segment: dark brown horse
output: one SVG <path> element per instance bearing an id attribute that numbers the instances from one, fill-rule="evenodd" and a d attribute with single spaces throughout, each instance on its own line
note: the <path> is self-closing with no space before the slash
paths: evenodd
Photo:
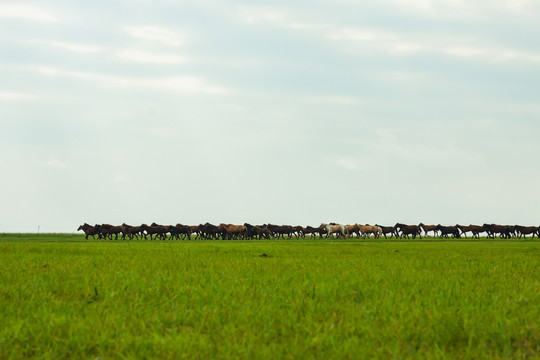
<path id="1" fill-rule="evenodd" d="M 165 240 L 166 236 L 167 236 L 168 230 L 165 226 L 156 224 L 157 223 L 152 223 L 149 227 L 147 224 L 143 224 L 140 226 L 140 230 L 146 239 L 146 235 L 149 235 L 151 240 L 157 239 L 159 237 L 163 240 Z M 155 238 L 152 237 L 155 235 Z"/>
<path id="2" fill-rule="evenodd" d="M 211 224 L 207 222 L 208 223 L 202 224 L 201 223 L 198 227 L 198 232 L 199 236 L 205 239 L 216 239 L 219 237 L 220 233 L 218 226 Z"/>
<path id="3" fill-rule="evenodd" d="M 485 231 L 484 226 L 474 225 L 465 226 L 457 224 L 456 227 L 460 230 L 462 235 L 466 238 L 466 233 L 471 231 L 473 239 L 474 238 L 479 238 L 481 233 Z"/>
<path id="4" fill-rule="evenodd" d="M 285 235 L 287 235 L 287 239 L 291 237 L 294 231 L 294 227 L 287 225 L 282 225 L 266 224 L 262 226 L 265 227 L 271 231 L 273 237 L 278 238 L 285 238 Z"/>
<path id="5" fill-rule="evenodd" d="M 121 226 L 122 230 L 122 239 L 124 240 L 126 236 L 131 240 L 135 237 L 138 239 L 138 235 L 140 234 L 141 230 L 140 231 L 140 226 L 134 226 L 128 225 L 124 222 Z"/>
<path id="6" fill-rule="evenodd" d="M 122 231 L 122 227 L 120 226 L 116 226 L 109 224 L 102 224 L 99 228 L 99 233 L 103 238 L 108 239 L 107 238 L 112 240 L 112 236 L 115 235 L 115 240 L 118 240 L 118 235 L 123 232 Z"/>
<path id="7" fill-rule="evenodd" d="M 432 231 L 434 236 L 437 236 L 438 234 L 437 228 L 436 230 L 437 225 L 426 225 L 422 223 L 421 222 L 418 226 L 424 231 L 425 236 L 428 236 L 428 232 L 431 231 Z"/>
<path id="8" fill-rule="evenodd" d="M 307 225 L 303 230 L 304 236 L 305 238 L 305 235 L 309 235 L 313 236 L 320 235 L 320 229 L 319 227 L 315 227 Z"/>
<path id="9" fill-rule="evenodd" d="M 258 238 L 260 240 L 264 238 L 269 240 L 272 236 L 272 234 L 269 229 L 261 227 L 262 226 L 254 226 L 250 224 L 246 223 L 244 223 L 244 227 L 245 226 L 247 230 L 246 235 L 247 238 L 252 239 Z"/>
<path id="10" fill-rule="evenodd" d="M 390 239 L 394 236 L 399 237 L 397 232 L 394 226 L 382 226 L 377 224 L 376 226 L 380 226 L 378 227 L 381 228 L 382 234 L 383 234 L 385 238 L 387 238 L 387 234 L 390 234 Z"/>
<path id="11" fill-rule="evenodd" d="M 518 235 L 518 239 L 524 236 L 532 234 L 532 238 L 534 238 L 535 234 L 538 235 L 538 234 L 540 227 L 534 226 L 523 226 L 517 225 L 516 224 L 515 229 Z"/>
<path id="12" fill-rule="evenodd" d="M 183 239 L 188 238 L 186 239 L 191 240 L 192 229 L 189 226 L 178 223 L 170 229 L 171 237 L 174 237 L 178 239 L 182 238 Z"/>
<path id="13" fill-rule="evenodd" d="M 488 238 L 492 238 L 493 239 L 497 235 L 501 238 L 510 238 L 512 234 L 512 230 L 508 225 L 488 224 L 483 224 L 483 229 L 487 232 L 488 236 Z"/>
<path id="14" fill-rule="evenodd" d="M 400 223 L 396 223 L 394 227 L 396 231 L 400 231 L 401 232 L 400 237 L 405 238 L 409 238 L 410 234 L 414 240 L 418 235 L 420 239 L 421 237 L 422 239 L 420 227 L 417 225 L 408 225 Z"/>
<path id="15" fill-rule="evenodd" d="M 85 238 L 88 239 L 88 236 L 92 236 L 95 240 L 95 235 L 98 235 L 99 238 L 99 227 L 95 226 L 92 226 L 86 223 L 83 223 L 85 224 L 79 226 L 77 230 L 78 231 L 82 230 L 85 234 Z"/>
<path id="16" fill-rule="evenodd" d="M 460 238 L 460 231 L 458 227 L 456 226 L 444 226 L 440 224 L 438 224 L 435 229 L 440 232 L 440 236 L 444 238 L 448 238 L 450 234 L 453 238 Z"/>

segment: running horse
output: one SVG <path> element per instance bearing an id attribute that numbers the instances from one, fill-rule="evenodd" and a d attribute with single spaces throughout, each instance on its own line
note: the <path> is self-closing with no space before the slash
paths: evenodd
<path id="1" fill-rule="evenodd" d="M 339 237 L 343 236 L 345 238 L 346 234 L 345 226 L 341 224 L 337 224 L 333 223 L 329 224 L 323 223 L 320 226 L 320 228 L 324 228 L 325 229 L 327 233 L 326 238 L 327 238 L 335 233 Z"/>
<path id="2" fill-rule="evenodd" d="M 92 226 L 86 223 L 83 223 L 85 224 L 79 226 L 77 230 L 78 231 L 82 230 L 85 234 L 86 235 L 85 238 L 88 239 L 88 236 L 92 236 L 95 240 L 95 235 L 98 235 L 99 237 L 99 226 Z"/>
<path id="3" fill-rule="evenodd" d="M 399 237 L 404 238 L 409 238 L 409 235 L 412 235 L 413 240 L 414 239 L 418 236 L 422 239 L 420 227 L 417 225 L 408 225 L 400 223 L 396 223 L 395 227 L 393 228 L 397 231 L 401 231 L 401 233 Z"/>
<path id="4" fill-rule="evenodd" d="M 359 238 L 361 234 L 358 223 L 353 225 L 345 225 L 345 231 L 347 235 L 347 237 L 351 237 L 351 236 L 356 234 L 356 237 Z"/>
<path id="5" fill-rule="evenodd" d="M 376 225 L 375 226 L 371 225 L 362 225 L 356 224 L 363 238 L 369 238 L 371 233 L 372 234 L 373 234 L 375 239 L 376 238 L 380 238 L 382 236 L 383 232 L 382 233 L 382 228 Z"/>
<path id="6" fill-rule="evenodd" d="M 431 231 L 432 231 L 434 236 L 437 236 L 438 234 L 437 225 L 426 225 L 422 223 L 421 223 L 418 225 L 420 229 L 424 231 L 425 236 L 428 236 L 428 232 Z"/>

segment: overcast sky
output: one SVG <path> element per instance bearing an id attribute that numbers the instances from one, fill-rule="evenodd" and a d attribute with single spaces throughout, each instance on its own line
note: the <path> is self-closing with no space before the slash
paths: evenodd
<path id="1" fill-rule="evenodd" d="M 492 222 L 540 225 L 540 2 L 530 0 L 224 1 L 97 0 L 93 1 L 43 0 L 31 2 L 0 1 L 0 231 L 74 232 L 80 223 L 234 223 L 314 225 L 324 222 L 392 224 L 396 222 L 462 224 Z"/>

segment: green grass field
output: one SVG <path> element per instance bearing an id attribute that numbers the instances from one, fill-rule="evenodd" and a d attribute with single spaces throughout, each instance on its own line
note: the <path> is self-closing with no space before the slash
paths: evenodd
<path id="1" fill-rule="evenodd" d="M 0 358 L 88 359 L 133 358 L 213 358 L 254 359 L 279 358 L 364 359 L 380 358 L 539 359 L 540 353 L 540 242 L 532 240 L 488 241 L 368 241 L 362 240 L 342 241 L 310 240 L 298 241 L 86 241 L 79 235 L 43 235 L 0 235 Z"/>

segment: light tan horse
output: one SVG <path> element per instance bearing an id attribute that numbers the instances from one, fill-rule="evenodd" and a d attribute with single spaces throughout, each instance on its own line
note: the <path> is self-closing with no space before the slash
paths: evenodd
<path id="1" fill-rule="evenodd" d="M 351 237 L 352 235 L 356 234 L 356 237 L 359 238 L 361 234 L 360 231 L 358 224 L 353 224 L 355 225 L 345 225 L 345 233 L 347 237 Z"/>
<path id="2" fill-rule="evenodd" d="M 375 239 L 376 238 L 380 238 L 382 234 L 382 229 L 378 226 L 367 225 L 363 225 L 355 224 L 358 226 L 359 230 L 362 235 L 363 238 L 369 238 L 371 233 L 372 234 L 373 234 Z"/>
<path id="3" fill-rule="evenodd" d="M 325 229 L 327 233 L 326 237 L 327 239 L 330 235 L 337 234 L 339 238 L 341 236 L 346 237 L 345 226 L 341 224 L 328 224 L 322 223 L 319 228 L 323 228 Z"/>
<path id="4" fill-rule="evenodd" d="M 223 239 L 224 240 L 233 238 L 238 239 L 244 236 L 247 232 L 247 226 L 229 224 L 225 224 L 221 223 L 218 227 L 219 232 L 220 232 Z"/>

